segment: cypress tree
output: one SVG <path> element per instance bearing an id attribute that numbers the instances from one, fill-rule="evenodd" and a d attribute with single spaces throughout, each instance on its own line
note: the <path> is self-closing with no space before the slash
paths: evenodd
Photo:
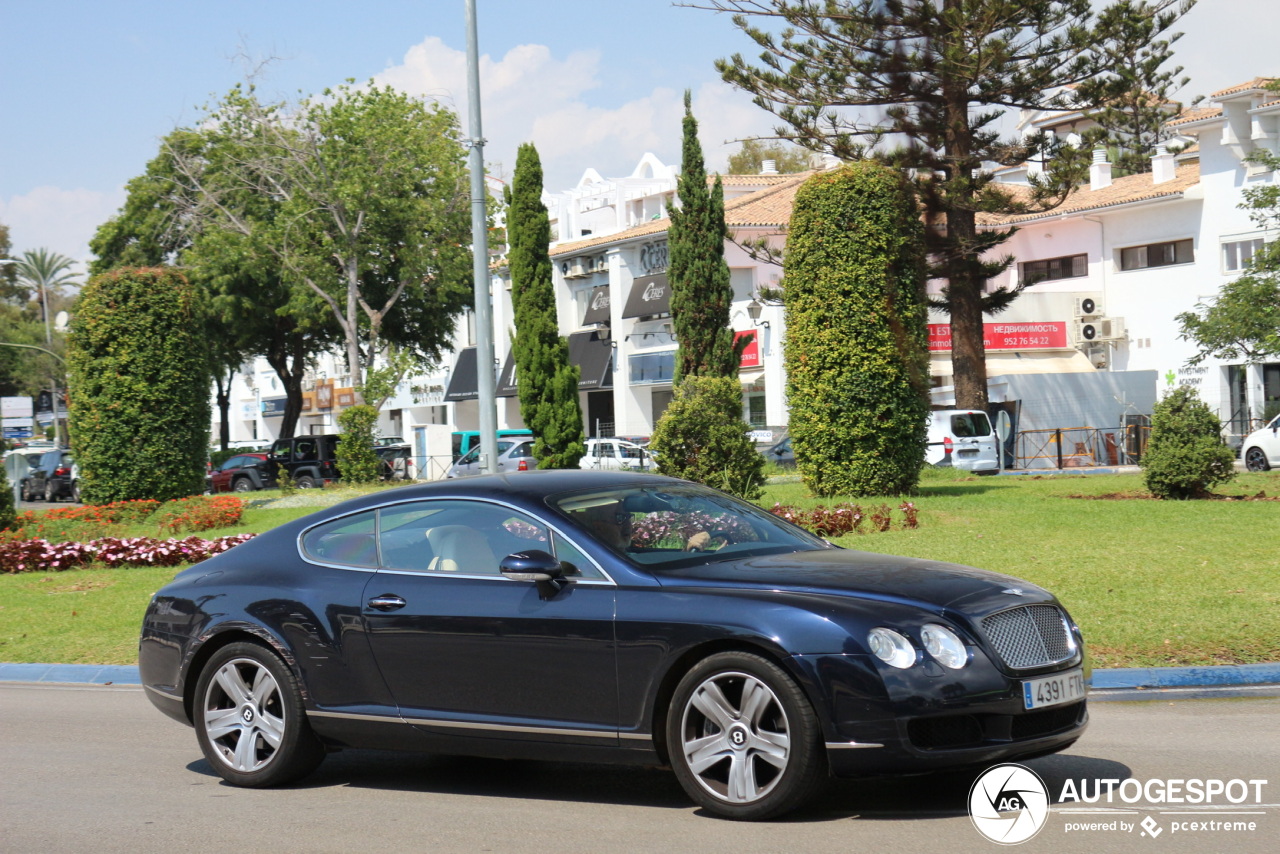
<path id="1" fill-rule="evenodd" d="M 682 206 L 670 212 L 671 225 L 668 233 L 670 304 L 678 347 L 672 382 L 678 385 L 685 377 L 697 375 L 736 377 L 740 358 L 747 341 L 735 345 L 733 332 L 729 327 L 729 308 L 732 298 L 729 269 L 724 258 L 724 243 L 727 237 L 725 222 L 722 184 L 719 175 L 709 189 L 702 148 L 697 138 L 697 122 L 692 113 L 690 92 L 686 90 L 684 100 L 682 162 L 676 190 Z"/>
<path id="2" fill-rule="evenodd" d="M 787 267 L 785 312 L 788 335 L 785 360 L 791 409 L 790 427 L 799 473 L 816 496 L 905 494 L 915 488 L 923 462 L 929 381 L 925 292 L 925 237 L 916 199 L 901 173 L 867 160 L 810 178 L 797 193 L 786 248 Z"/>
<path id="3" fill-rule="evenodd" d="M 512 341 L 521 416 L 535 437 L 534 453 L 541 468 L 575 468 L 585 452 L 578 388 L 580 369 L 569 361 L 568 341 L 559 334 L 549 252 L 550 235 L 549 216 L 541 200 L 543 180 L 540 159 L 534 144 L 525 143 L 518 150 L 507 222 L 510 248 L 508 256 L 516 332 Z"/>

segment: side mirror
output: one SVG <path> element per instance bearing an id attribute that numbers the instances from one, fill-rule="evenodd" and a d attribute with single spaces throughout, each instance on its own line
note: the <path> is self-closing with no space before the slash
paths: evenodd
<path id="1" fill-rule="evenodd" d="M 544 550 L 533 549 L 511 554 L 501 560 L 500 569 L 503 576 L 514 581 L 531 581 L 537 583 L 540 597 L 545 600 L 551 598 L 568 584 L 563 565 L 553 556 Z"/>

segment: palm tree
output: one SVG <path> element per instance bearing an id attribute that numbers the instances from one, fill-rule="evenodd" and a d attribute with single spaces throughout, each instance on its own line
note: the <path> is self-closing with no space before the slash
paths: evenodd
<path id="1" fill-rule="evenodd" d="M 48 291 L 74 282 L 77 276 L 71 269 L 75 263 L 72 258 L 41 248 L 27 251 L 17 265 L 19 281 L 38 290 L 42 317 L 45 328 L 46 347 L 52 352 L 53 346 L 52 332 L 48 309 Z M 59 423 L 59 387 L 62 383 L 60 357 L 59 363 L 50 365 L 53 422 L 55 440 L 61 443 L 61 429 Z"/>
<path id="2" fill-rule="evenodd" d="M 58 253 L 41 248 L 24 252 L 22 258 L 17 265 L 19 280 L 25 284 L 38 290 L 41 303 L 41 314 L 46 326 L 46 343 L 51 342 L 48 313 L 48 291 L 74 282 L 78 275 L 70 270 L 75 264 L 74 260 Z"/>

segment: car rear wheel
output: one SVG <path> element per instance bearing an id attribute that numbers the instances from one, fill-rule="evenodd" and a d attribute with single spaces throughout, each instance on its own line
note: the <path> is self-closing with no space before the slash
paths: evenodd
<path id="1" fill-rule="evenodd" d="M 1270 469 L 1270 465 L 1264 452 L 1258 447 L 1251 447 L 1245 451 L 1245 463 L 1247 470 L 1255 472 L 1262 472 Z"/>
<path id="2" fill-rule="evenodd" d="M 237 492 L 245 492 L 252 491 L 254 487 L 249 477 L 241 477 L 234 480 L 232 486 L 232 491 Z"/>
<path id="3" fill-rule="evenodd" d="M 194 721 L 200 748 L 216 773 L 232 784 L 247 787 L 264 787 L 290 783 L 312 772 L 324 758 L 324 749 L 313 733 L 306 718 L 298 685 L 293 675 L 278 657 L 260 645 L 239 641 L 215 652 L 197 681 Z"/>
<path id="4" fill-rule="evenodd" d="M 300 489 L 308 489 L 316 487 L 316 481 L 311 475 L 300 475 L 295 480 L 295 486 Z"/>
<path id="5" fill-rule="evenodd" d="M 80 489 L 77 480 L 72 485 L 71 498 L 73 502 L 80 503 L 81 501 Z"/>
<path id="6" fill-rule="evenodd" d="M 45 500 L 52 503 L 57 501 L 58 496 L 54 485 L 51 481 L 46 483 L 45 492 Z"/>
<path id="7" fill-rule="evenodd" d="M 742 652 L 726 652 L 710 656 L 694 667 L 681 681 L 674 694 L 667 723 L 667 744 L 673 770 L 688 795 L 698 804 L 719 816 L 740 820 L 758 820 L 774 817 L 794 809 L 813 796 L 827 775 L 817 717 L 803 692 L 781 668 L 761 656 Z"/>

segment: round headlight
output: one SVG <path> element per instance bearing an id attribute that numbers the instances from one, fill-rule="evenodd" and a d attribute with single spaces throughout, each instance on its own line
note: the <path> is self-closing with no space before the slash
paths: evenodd
<path id="1" fill-rule="evenodd" d="M 868 641 L 869 647 L 874 655 L 889 665 L 903 669 L 911 667 L 916 662 L 916 651 L 909 640 L 901 634 L 892 630 L 880 627 L 870 631 Z"/>
<path id="2" fill-rule="evenodd" d="M 928 624 L 923 627 L 921 637 L 926 650 L 933 658 L 946 667 L 953 669 L 962 669 L 967 663 L 968 658 L 965 646 L 958 636 L 948 628 L 935 624 Z"/>

